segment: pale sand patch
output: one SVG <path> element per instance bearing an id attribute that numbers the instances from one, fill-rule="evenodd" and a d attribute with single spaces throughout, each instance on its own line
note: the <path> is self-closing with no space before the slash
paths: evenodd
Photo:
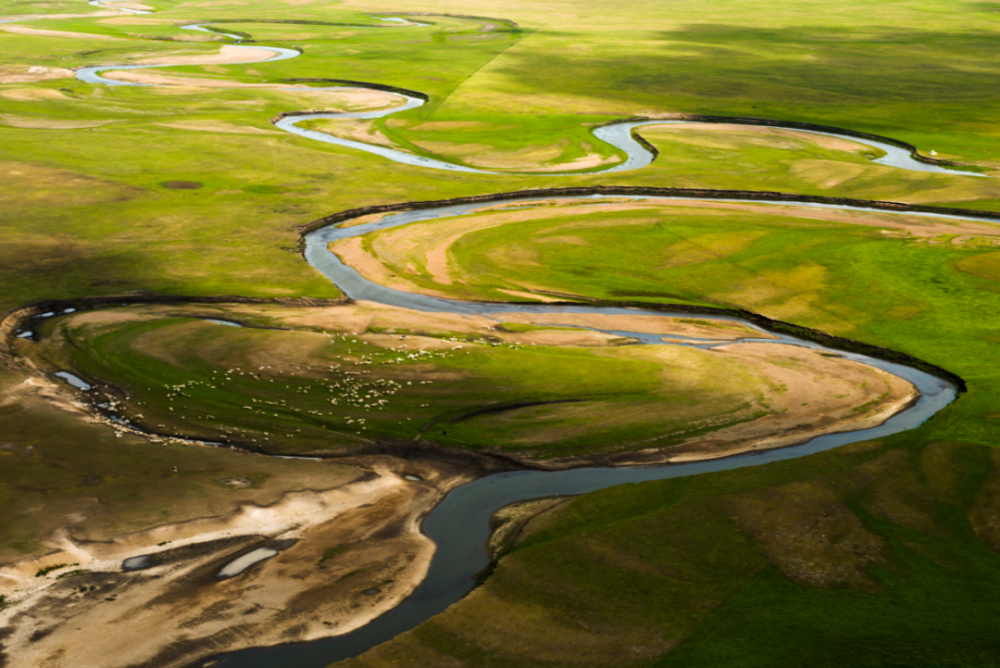
<path id="1" fill-rule="evenodd" d="M 390 348 L 450 350 L 457 345 L 473 346 L 478 344 L 424 336 L 412 332 L 424 333 L 447 332 L 482 335 L 509 343 L 562 346 L 576 346 L 599 347 L 622 344 L 622 338 L 615 335 L 585 330 L 537 330 L 529 332 L 510 332 L 497 328 L 506 317 L 506 313 L 495 317 L 438 313 L 426 313 L 361 301 L 346 305 L 313 310 L 286 318 L 285 322 L 293 326 L 309 326 L 349 332 L 372 344 Z M 384 331 L 400 330 L 410 332 L 405 340 L 392 333 L 365 334 L 370 327 Z"/>
<path id="2" fill-rule="evenodd" d="M 238 88 L 267 86 L 263 84 L 246 84 L 194 77 L 178 76 L 172 76 L 160 74 L 153 74 L 140 70 L 124 70 L 122 71 L 106 71 L 101 73 L 102 77 L 115 80 L 146 84 L 157 86 L 150 91 L 169 93 L 171 88 L 195 89 L 205 91 L 220 88 Z"/>
<path id="3" fill-rule="evenodd" d="M 88 311 L 77 313 L 72 318 L 73 326 L 84 325 L 105 325 L 126 322 L 135 322 L 146 321 L 156 316 L 138 313 L 128 310 L 100 309 L 101 310 Z"/>
<path id="4" fill-rule="evenodd" d="M 498 291 L 515 297 L 526 298 L 535 301 L 546 303 L 550 303 L 564 301 L 564 300 L 558 298 L 531 293 L 512 290 L 500 289 Z"/>
<path id="5" fill-rule="evenodd" d="M 507 321 L 522 324 L 536 324 L 582 326 L 605 330 L 625 331 L 648 334 L 674 335 L 692 338 L 734 341 L 741 338 L 760 338 L 777 339 L 774 335 L 757 330 L 740 322 L 707 320 L 702 316 L 697 315 L 674 317 L 643 315 L 613 315 L 582 313 L 506 313 L 494 315 Z"/>
<path id="6" fill-rule="evenodd" d="M 450 246 L 465 234 L 461 231 L 445 239 L 425 253 L 425 266 L 431 277 L 435 282 L 444 285 L 451 285 L 453 281 L 448 271 L 448 261 L 447 252 Z"/>
<path id="7" fill-rule="evenodd" d="M 497 154 L 493 147 L 482 144 L 463 144 L 441 141 L 415 141 L 414 143 L 423 149 L 440 155 L 461 157 L 471 164 L 482 168 L 540 172 L 573 171 L 592 168 L 617 162 L 615 158 L 611 156 L 604 158 L 594 152 L 571 161 L 549 164 L 544 164 L 558 159 L 564 150 L 559 146 L 531 147 L 517 151 Z M 429 124 L 424 124 L 417 127 L 424 127 Z"/>
<path id="8" fill-rule="evenodd" d="M 117 16 L 112 18 L 102 19 L 97 23 L 113 25 L 134 25 L 138 26 L 145 25 L 160 25 L 177 23 L 174 19 L 161 19 L 144 17 L 130 16 Z"/>
<path id="9" fill-rule="evenodd" d="M 588 330 L 539 330 L 507 334 L 503 336 L 504 341 L 526 345 L 573 347 L 593 347 L 617 345 L 625 341 L 634 341 L 634 339 L 624 339 L 613 334 Z"/>
<path id="10" fill-rule="evenodd" d="M 443 297 L 448 296 L 441 292 L 419 288 L 413 283 L 389 271 L 377 258 L 366 251 L 363 246 L 361 237 L 355 237 L 343 240 L 330 245 L 329 249 L 339 257 L 346 264 L 350 266 L 369 280 L 384 286 L 399 290 Z"/>
<path id="11" fill-rule="evenodd" d="M 108 0 L 105 4 L 106 6 L 118 9 L 130 9 L 140 11 L 155 11 L 155 8 L 144 4 L 128 0 Z"/>
<path id="12" fill-rule="evenodd" d="M 193 55 L 181 53 L 139 61 L 135 64 L 150 65 L 187 65 L 194 64 L 198 65 L 217 64 L 243 64 L 256 62 L 277 56 L 278 52 L 235 45 L 223 45 L 218 54 L 201 54 Z"/>
<path id="13" fill-rule="evenodd" d="M 280 86 L 281 90 L 330 106 L 332 111 L 382 110 L 394 108 L 405 105 L 405 98 L 394 93 L 357 87 L 341 87 L 329 89 L 321 89 L 305 87 L 290 88 L 286 86 Z"/>
<path id="14" fill-rule="evenodd" d="M 21 65 L 2 65 L 0 69 L 0 83 L 28 83 L 47 80 L 65 78 L 71 78 L 75 76 L 74 71 L 66 68 L 51 68 L 39 66 Z"/>
<path id="15" fill-rule="evenodd" d="M 156 123 L 156 125 L 176 129 L 192 131 L 199 131 L 232 134 L 241 134 L 274 135 L 283 133 L 254 127 L 234 125 L 220 121 L 179 121 L 170 123 Z"/>
<path id="16" fill-rule="evenodd" d="M 869 147 L 860 143 L 837 137 L 818 135 L 792 129 L 747 125 L 719 123 L 685 123 L 683 124 L 672 124 L 645 126 L 639 131 L 654 129 L 658 132 L 665 132 L 681 134 L 688 133 L 692 131 L 699 132 L 727 133 L 737 135 L 742 133 L 749 134 L 788 138 L 812 143 L 831 150 L 856 151 L 868 149 Z M 716 146 L 720 148 L 740 148 L 729 146 L 723 143 Z M 784 144 L 780 147 L 792 148 L 794 145 Z"/>
<path id="17" fill-rule="evenodd" d="M 212 92 L 214 88 L 178 85 L 160 86 L 147 89 L 155 95 L 188 95 L 203 94 Z"/>
<path id="18" fill-rule="evenodd" d="M 597 154 L 592 153 L 569 162 L 546 165 L 537 165 L 532 167 L 532 171 L 543 172 L 553 172 L 574 171 L 593 168 L 616 163 L 620 161 L 611 156 L 604 158 Z"/>
<path id="19" fill-rule="evenodd" d="M 0 406 L 16 404 L 26 399 L 37 398 L 62 410 L 84 416 L 88 411 L 88 407 L 75 399 L 73 395 L 67 392 L 65 387 L 42 375 L 35 375 L 27 378 L 15 386 L 5 388 L 0 398 Z M 3 569 L 0 569 L 0 588 L 4 583 Z"/>
<path id="20" fill-rule="evenodd" d="M 493 329 L 498 322 L 494 319 L 483 316 L 443 313 L 429 313 L 388 306 L 366 301 L 359 301 L 348 304 L 326 308 L 306 309 L 298 311 L 290 310 L 285 322 L 292 326 L 318 327 L 338 331 L 344 331 L 357 335 L 363 334 L 371 327 L 392 331 L 397 329 L 412 332 L 426 332 L 449 331 L 468 333 L 474 332 L 483 333 Z"/>
<path id="21" fill-rule="evenodd" d="M 337 225 L 336 227 L 347 228 L 379 221 L 391 214 L 387 213 L 378 213 L 376 214 L 370 214 L 358 217 Z"/>
<path id="22" fill-rule="evenodd" d="M 375 146 L 380 146 L 410 153 L 413 152 L 400 146 L 379 131 L 374 121 L 361 119 L 329 119 L 316 124 L 311 129 L 342 139 L 351 140 Z"/>
<path id="23" fill-rule="evenodd" d="M 7 32 L 26 35 L 39 36 L 68 37 L 83 39 L 95 39 L 106 40 L 125 41 L 125 39 L 107 35 L 78 32 L 30 28 L 25 26 L 13 25 L 1 25 L 0 30 Z"/>
<path id="24" fill-rule="evenodd" d="M 0 97 L 15 101 L 40 101 L 52 99 L 70 99 L 59 91 L 48 89 L 40 89 L 24 88 L 22 89 L 11 89 L 0 91 Z"/>
<path id="25" fill-rule="evenodd" d="M 50 539 L 57 552 L 11 564 L 0 570 L 0 591 L 17 592 L 15 605 L 3 613 L 18 631 L 4 641 L 15 658 L 11 668 L 45 665 L 55 668 L 89 665 L 146 665 L 171 646 L 177 655 L 157 666 L 187 666 L 208 655 L 249 646 L 264 646 L 343 634 L 363 625 L 399 604 L 424 578 L 436 546 L 419 532 L 420 520 L 450 489 L 471 479 L 470 475 L 421 463 L 370 457 L 372 474 L 336 489 L 290 493 L 271 506 L 246 505 L 228 515 L 165 525 L 103 543 L 85 543 L 74 540 L 68 529 Z M 216 582 L 214 575 L 222 565 L 264 543 L 265 539 L 299 541 L 276 556 L 232 578 Z M 134 573 L 119 573 L 124 558 L 157 553 L 191 545 L 188 558 Z M 38 568 L 72 562 L 101 576 L 78 576 L 65 581 L 33 577 Z M 110 582 L 114 596 L 79 596 L 77 586 L 94 578 L 103 590 Z M 320 563 L 325 549 L 350 544 L 351 550 Z M 425 482 L 407 482 L 402 475 L 415 474 Z M 370 587 L 381 591 L 373 597 L 361 593 Z M 48 632 L 42 639 L 32 636 L 42 627 Z M 213 539 L 227 542 L 196 547 Z"/>
<path id="26" fill-rule="evenodd" d="M 750 451 L 776 448 L 802 443 L 822 434 L 860 430 L 878 426 L 919 398 L 919 391 L 908 381 L 878 369 L 839 357 L 831 357 L 805 347 L 759 343 L 740 343 L 714 348 L 714 352 L 735 357 L 756 367 L 778 386 L 788 389 L 769 392 L 770 414 L 758 419 L 728 427 L 667 450 L 671 461 L 688 461 L 717 458 Z"/>
<path id="27" fill-rule="evenodd" d="M 148 73 L 142 70 L 104 71 L 100 76 L 111 79 L 146 84 L 161 87 L 165 90 L 169 87 L 182 87 L 186 89 L 198 88 L 202 90 L 226 88 L 273 88 L 272 84 L 258 84 L 235 82 L 218 79 L 210 79 L 194 77 L 164 75 Z M 179 65 L 183 63 L 173 63 Z"/>
<path id="28" fill-rule="evenodd" d="M 546 146 L 531 146 L 515 151 L 497 153 L 491 152 L 476 157 L 474 163 L 478 166 L 493 169 L 522 169 L 536 166 L 559 158 L 565 150 L 557 145 L 548 145 Z"/>
<path id="29" fill-rule="evenodd" d="M 93 120 L 79 121 L 47 119 L 17 116 L 10 114 L 0 114 L 0 118 L 8 125 L 12 127 L 24 129 L 77 129 L 97 127 L 117 122 L 114 120 Z"/>

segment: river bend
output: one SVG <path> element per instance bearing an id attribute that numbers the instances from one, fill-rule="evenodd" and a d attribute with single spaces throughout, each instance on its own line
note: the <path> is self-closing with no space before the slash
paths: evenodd
<path id="1" fill-rule="evenodd" d="M 399 606 L 365 626 L 347 634 L 300 644 L 247 649 L 217 657 L 216 668 L 272 668 L 277 665 L 293 665 L 297 668 L 323 668 L 336 661 L 351 658 L 406 631 L 446 609 L 473 588 L 474 577 L 490 562 L 485 547 L 489 534 L 489 519 L 497 509 L 514 502 L 546 496 L 582 494 L 616 485 L 666 479 L 741 468 L 797 458 L 855 442 L 879 438 L 918 427 L 957 397 L 953 384 L 921 370 L 856 353 L 843 352 L 778 332 L 779 339 L 758 339 L 766 343 L 799 345 L 822 350 L 882 369 L 912 382 L 922 394 L 916 403 L 879 426 L 865 430 L 819 436 L 802 445 L 708 461 L 653 467 L 583 468 L 561 471 L 523 471 L 494 474 L 454 489 L 425 519 L 422 531 L 438 545 L 426 579 Z M 305 260 L 337 284 L 349 297 L 423 311 L 486 314 L 501 314 L 505 312 L 635 314 L 666 317 L 692 314 L 614 307 L 595 307 L 583 305 L 499 304 L 442 299 L 395 290 L 370 282 L 328 250 L 329 243 L 389 228 L 448 216 L 459 216 L 491 204 L 480 202 L 393 213 L 376 222 L 346 227 L 327 226 L 306 234 Z M 812 203 L 770 202 L 774 204 L 867 211 L 872 209 Z M 618 330 L 619 335 L 636 337 L 649 344 L 671 345 L 654 336 Z M 504 202 L 510 207 L 529 206 L 534 202 L 560 198 L 540 197 Z M 759 331 L 757 326 L 732 317 L 699 314 L 699 318 L 741 321 Z M 910 214 L 930 217 L 961 218 L 930 213 Z M 604 196 L 590 196 L 598 206 Z M 709 345 L 695 340 L 682 345 Z M 669 199 L 707 199 L 673 196 Z"/>
<path id="2" fill-rule="evenodd" d="M 364 112 L 339 112 L 293 113 L 286 115 L 273 122 L 278 129 L 308 139 L 364 152 L 401 164 L 445 171 L 493 175 L 512 174 L 529 174 L 546 177 L 619 172 L 641 169 L 651 164 L 658 157 L 636 134 L 637 128 L 671 124 L 704 123 L 700 121 L 663 119 L 619 121 L 592 129 L 595 138 L 623 152 L 627 158 L 618 164 L 602 169 L 579 172 L 499 172 L 458 164 L 427 155 L 419 155 L 396 149 L 338 137 L 333 135 L 299 127 L 300 122 L 323 119 L 374 119 L 411 110 L 424 104 L 427 100 L 396 90 L 395 94 L 404 98 L 404 104 L 387 110 Z M 815 130 L 806 130 L 777 122 L 773 127 L 838 138 L 873 148 L 886 154 L 872 160 L 878 164 L 913 171 L 984 177 L 988 175 L 954 169 L 917 160 L 908 149 L 875 139 Z M 113 65 L 84 67 L 77 70 L 76 77 L 85 83 L 121 86 L 145 86 L 156 85 L 107 79 L 99 75 L 106 71 L 173 67 L 178 65 Z M 232 64 L 264 63 L 290 59 L 301 55 L 300 51 L 281 47 L 240 45 L 246 48 L 266 49 L 279 54 L 271 58 Z M 224 35 L 238 44 L 244 39 L 239 35 L 209 28 L 210 23 L 193 23 L 180 26 L 182 29 Z M 429 25 L 396 17 L 372 17 L 388 23 L 393 27 L 425 27 Z M 752 122 L 741 123 L 740 119 L 729 119 L 726 124 L 760 125 Z M 90 4 L 106 7 L 100 0 L 90 0 Z M 121 9 L 138 14 L 150 12 Z"/>

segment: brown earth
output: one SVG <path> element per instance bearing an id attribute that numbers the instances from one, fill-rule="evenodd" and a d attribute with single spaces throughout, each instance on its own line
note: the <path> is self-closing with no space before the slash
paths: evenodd
<path id="1" fill-rule="evenodd" d="M 8 126 L 24 129 L 79 129 L 103 126 L 109 124 L 116 122 L 115 120 L 93 120 L 79 121 L 18 116 L 11 114 L 0 114 L 0 118 Z"/>
<path id="2" fill-rule="evenodd" d="M 0 83 L 27 83 L 64 78 L 70 78 L 74 76 L 74 71 L 64 68 L 54 68 L 26 65 L 2 65 L 0 69 Z M 9 97 L 5 95 L 9 99 L 19 99 L 16 97 Z M 15 91 L 5 91 L 10 93 Z"/>
<path id="3" fill-rule="evenodd" d="M 82 39 L 92 39 L 107 40 L 124 41 L 124 38 L 117 37 L 101 34 L 66 31 L 59 31 L 53 30 L 32 28 L 24 26 L 13 25 L 0 26 L 0 30 L 7 32 L 26 35 L 39 36 L 68 37 Z"/>
<path id="4" fill-rule="evenodd" d="M 0 97 L 15 101 L 42 101 L 48 99 L 68 99 L 62 92 L 51 89 L 18 88 L 0 91 Z"/>
<path id="5" fill-rule="evenodd" d="M 229 515 L 158 527 L 101 544 L 75 541 L 68 529 L 59 535 L 60 551 L 0 568 L 0 590 L 14 594 L 17 603 L 2 613 L 15 631 L 4 642 L 8 668 L 45 666 L 52 668 L 98 665 L 180 667 L 222 651 L 313 639 L 349 632 L 399 604 L 424 577 L 435 546 L 419 532 L 419 520 L 452 488 L 471 479 L 471 475 L 445 466 L 383 458 L 367 458 L 362 464 L 369 475 L 343 487 L 324 491 L 291 493 L 270 507 L 246 506 Z M 227 562 L 258 547 L 278 544 L 281 553 L 231 578 L 220 580 L 215 575 Z M 156 566 L 144 571 L 121 572 L 122 559 L 152 553 Z M 36 570 L 59 564 L 74 564 L 37 578 Z M 56 576 L 75 570 L 89 571 L 61 579 Z M 403 474 L 419 476 L 423 481 L 403 480 Z"/>

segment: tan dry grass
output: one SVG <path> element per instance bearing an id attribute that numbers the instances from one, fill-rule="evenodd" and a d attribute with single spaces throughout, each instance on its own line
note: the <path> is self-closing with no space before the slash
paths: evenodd
<path id="1" fill-rule="evenodd" d="M 53 30 L 32 28 L 24 26 L 14 25 L 2 25 L 0 30 L 11 33 L 35 36 L 42 36 L 63 37 L 81 39 L 96 39 L 103 40 L 126 41 L 122 38 L 100 34 Z"/>
<path id="2" fill-rule="evenodd" d="M 74 76 L 74 71 L 63 68 L 51 68 L 39 66 L 10 64 L 0 66 L 0 84 L 13 83 L 29 83 L 64 78 L 70 78 Z"/>
<path id="3" fill-rule="evenodd" d="M 258 135 L 271 134 L 269 135 L 282 134 L 278 131 L 248 126 L 235 125 L 221 121 L 179 121 L 168 123 L 157 123 L 159 126 L 188 131 L 194 131 L 220 133 L 227 134 L 251 134 Z"/>
<path id="4" fill-rule="evenodd" d="M 0 91 L 0 97 L 14 101 L 30 102 L 34 101 L 57 100 L 70 99 L 59 91 L 48 89 L 22 88 L 14 88 Z"/>
<path id="5" fill-rule="evenodd" d="M 0 114 L 0 118 L 7 126 L 24 129 L 80 129 L 104 126 L 117 121 L 113 119 L 105 120 L 88 120 L 78 121 L 59 119 L 49 119 L 33 117 L 28 117 L 11 114 Z"/>

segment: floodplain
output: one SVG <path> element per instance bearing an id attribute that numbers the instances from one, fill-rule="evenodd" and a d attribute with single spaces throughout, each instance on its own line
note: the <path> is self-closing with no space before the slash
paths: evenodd
<path id="1" fill-rule="evenodd" d="M 388 623 L 451 556 L 427 536 L 449 492 L 528 471 L 548 475 L 628 465 L 720 463 L 714 472 L 583 491 L 537 493 L 497 512 L 474 552 L 490 565 L 457 587 L 451 605 L 345 657 L 349 666 L 992 666 L 998 587 L 996 330 L 1000 193 L 995 88 L 997 15 L 991 3 L 938 1 L 656 4 L 502 3 L 277 1 L 105 3 L 50 0 L 0 5 L 0 497 L 0 665 L 245 666 L 288 661 L 313 642 Z M 318 249 L 411 307 L 363 299 L 310 258 L 309 236 L 325 224 L 369 230 Z M 381 220 L 467 198 L 482 199 L 473 209 L 379 229 Z M 675 188 L 677 195 L 565 197 L 563 187 Z M 877 364 L 912 365 L 947 389 L 931 410 L 927 389 Z M 661 120 L 626 133 L 636 145 L 604 142 L 594 132 L 625 120 Z M 277 121 L 305 111 L 322 116 L 300 124 L 335 141 L 294 134 Z M 912 154 L 909 167 L 882 164 L 885 152 L 865 141 L 887 142 Z M 820 452 L 800 444 L 857 432 L 857 442 Z M 924 418 L 867 439 L 917 409 Z M 218 654 L 273 645 L 272 655 Z M 318 648 L 307 666 L 332 663 Z"/>

